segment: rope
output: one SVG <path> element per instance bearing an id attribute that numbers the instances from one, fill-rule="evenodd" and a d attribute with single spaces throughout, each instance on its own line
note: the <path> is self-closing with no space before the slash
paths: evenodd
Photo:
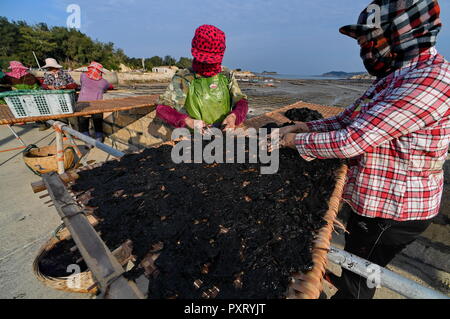
<path id="1" fill-rule="evenodd" d="M 36 145 L 32 144 L 30 144 L 22 151 L 23 157 L 30 151 L 35 148 L 39 148 Z M 32 172 L 36 175 L 41 177 L 42 175 L 42 174 L 32 168 L 25 162 L 26 167 Z"/>
<path id="2" fill-rule="evenodd" d="M 57 238 L 55 239 L 61 240 L 61 239 L 58 234 L 61 230 L 65 228 L 65 224 L 63 223 L 61 223 L 52 233 L 52 237 Z"/>

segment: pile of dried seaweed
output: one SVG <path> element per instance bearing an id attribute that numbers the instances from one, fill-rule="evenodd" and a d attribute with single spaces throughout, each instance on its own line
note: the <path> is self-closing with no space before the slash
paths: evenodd
<path id="1" fill-rule="evenodd" d="M 80 267 L 80 271 L 85 271 L 88 267 L 82 259 L 81 254 L 77 251 L 73 252 L 69 250 L 76 245 L 73 240 L 63 240 L 57 244 L 40 259 L 39 264 L 39 269 L 41 273 L 47 276 L 56 278 L 61 277 L 65 277 L 71 275 L 73 271 L 68 271 L 68 265 L 77 265 Z"/>
<path id="2" fill-rule="evenodd" d="M 327 203 L 335 184 L 335 172 L 340 164 L 338 160 L 326 160 L 307 162 L 301 159 L 296 151 L 286 149 L 280 150 L 280 165 L 278 173 L 271 175 L 260 175 L 261 164 L 198 164 L 190 163 L 174 164 L 171 158 L 171 146 L 163 146 L 153 149 L 148 149 L 139 154 L 127 155 L 119 161 L 108 162 L 98 168 L 80 173 L 80 177 L 72 187 L 73 192 L 90 192 L 92 197 L 88 205 L 96 208 L 94 213 L 103 220 L 97 227 L 109 248 L 113 250 L 129 238 L 134 244 L 133 252 L 140 260 L 155 246 L 163 247 L 155 263 L 159 274 L 149 279 L 149 298 L 205 298 L 209 296 L 219 298 L 281 298 L 285 296 L 290 276 L 294 272 L 309 270 L 312 266 L 311 246 L 315 232 L 324 225 L 323 216 L 327 209 Z"/>
<path id="3" fill-rule="evenodd" d="M 292 121 L 297 121 L 308 122 L 322 119 L 323 117 L 321 113 L 317 111 L 306 108 L 295 108 L 288 110 L 285 114 L 285 116 Z"/>

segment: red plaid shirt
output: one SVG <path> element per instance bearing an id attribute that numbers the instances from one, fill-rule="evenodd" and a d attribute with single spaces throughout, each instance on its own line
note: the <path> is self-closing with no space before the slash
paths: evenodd
<path id="1" fill-rule="evenodd" d="M 311 133 L 301 133 L 296 136 L 296 145 L 299 153 L 306 158 L 349 158 L 349 170 L 343 197 L 358 214 L 373 218 L 377 217 L 401 221 L 430 219 L 438 214 L 443 190 L 443 165 L 448 153 L 450 138 L 450 64 L 432 48 L 421 54 L 407 65 L 384 78 L 375 82 L 362 97 L 340 114 L 334 117 L 308 123 Z"/>

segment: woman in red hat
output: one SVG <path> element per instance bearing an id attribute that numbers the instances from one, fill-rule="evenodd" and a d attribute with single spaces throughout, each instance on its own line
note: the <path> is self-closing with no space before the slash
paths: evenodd
<path id="1" fill-rule="evenodd" d="M 3 84 L 10 85 L 12 90 L 28 89 L 26 90 L 33 89 L 40 89 L 39 81 L 33 74 L 29 73 L 29 69 L 20 62 L 16 61 L 11 61 L 9 66 L 10 72 L 4 73 L 5 76 L 3 80 Z"/>
<path id="2" fill-rule="evenodd" d="M 109 82 L 103 78 L 103 73 L 106 71 L 100 63 L 94 61 L 88 66 L 88 70 L 82 74 L 80 79 L 81 87 L 78 102 L 102 100 L 104 92 L 106 92 L 110 86 Z M 103 114 L 95 114 L 92 116 L 96 139 L 101 142 L 103 141 Z M 79 117 L 78 122 L 80 131 L 89 137 L 89 117 Z"/>
<path id="3" fill-rule="evenodd" d="M 242 93 L 232 72 L 228 69 L 221 66 L 226 47 L 225 33 L 213 25 L 203 25 L 198 28 L 192 41 L 192 54 L 194 58 L 192 68 L 177 71 L 165 93 L 159 99 L 157 110 L 157 116 L 174 127 L 187 127 L 191 129 L 197 128 L 201 130 L 207 126 L 214 125 L 221 126 L 226 129 L 233 129 L 239 125 L 245 120 L 248 110 L 247 97 Z"/>

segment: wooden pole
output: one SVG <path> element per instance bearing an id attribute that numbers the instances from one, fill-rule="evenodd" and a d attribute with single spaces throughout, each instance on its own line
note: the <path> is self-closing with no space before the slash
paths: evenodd
<path id="1" fill-rule="evenodd" d="M 63 135 L 61 127 L 55 123 L 54 127 L 56 135 L 56 146 L 57 152 L 56 157 L 58 170 L 58 174 L 62 174 L 65 172 L 64 163 L 64 152 L 63 139 Z"/>
<path id="2" fill-rule="evenodd" d="M 39 69 L 41 69 L 41 67 L 38 60 L 34 51 L 32 52 L 33 54 Z"/>

